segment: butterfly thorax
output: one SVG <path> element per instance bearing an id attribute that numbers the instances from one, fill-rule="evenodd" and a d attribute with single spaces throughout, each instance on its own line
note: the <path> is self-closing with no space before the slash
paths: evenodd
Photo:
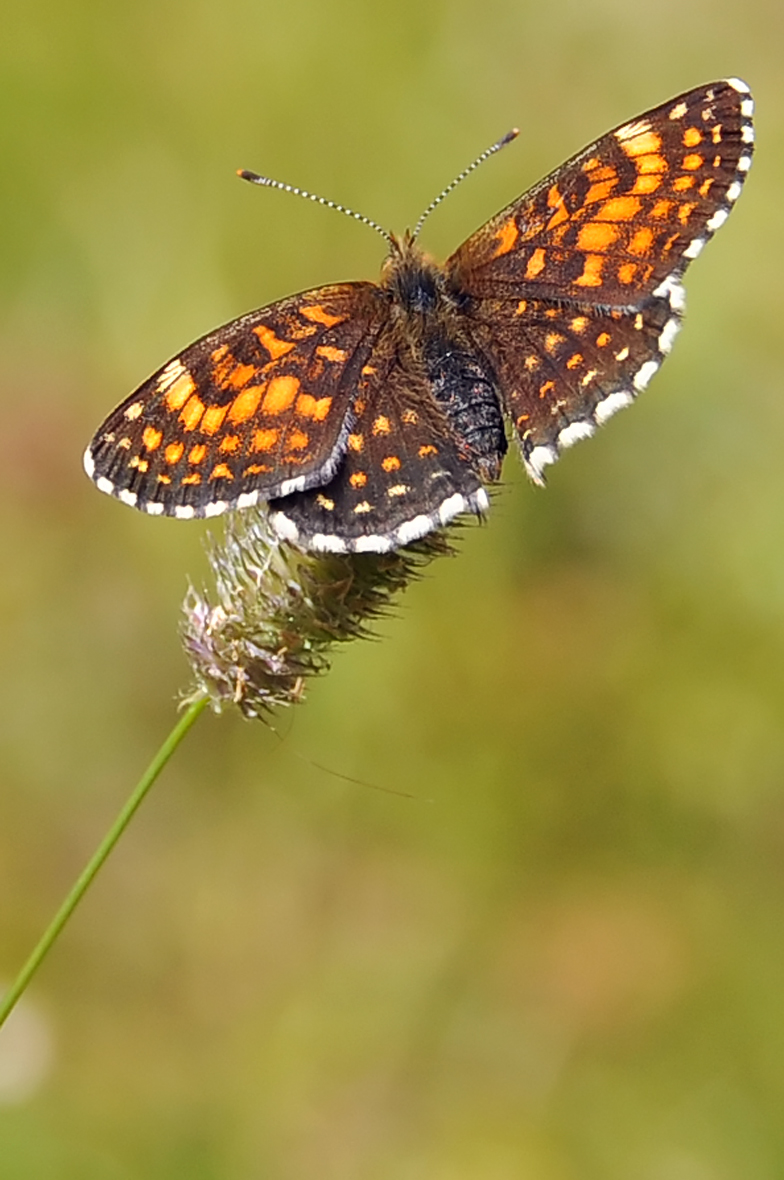
<path id="1" fill-rule="evenodd" d="M 391 251 L 382 268 L 381 285 L 391 301 L 392 318 L 401 347 L 409 352 L 412 363 L 423 370 L 432 395 L 452 427 L 462 454 L 484 481 L 492 482 L 498 478 L 507 445 L 496 383 L 490 366 L 478 352 L 463 327 L 460 292 L 448 280 L 445 270 L 422 251 L 408 232 L 402 239 L 393 238 Z"/>

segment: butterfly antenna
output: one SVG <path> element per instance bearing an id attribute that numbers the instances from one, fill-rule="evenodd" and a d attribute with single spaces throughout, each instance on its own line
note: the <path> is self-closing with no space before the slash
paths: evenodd
<path id="1" fill-rule="evenodd" d="M 267 187 L 275 188 L 304 198 L 331 209 L 336 210 L 370 227 L 383 236 L 389 245 L 393 246 L 393 239 L 391 235 L 372 219 L 338 203 L 314 194 L 295 186 L 257 174 L 247 170 L 238 170 L 237 175 L 241 178 L 252 183 Z"/>
<path id="2" fill-rule="evenodd" d="M 426 209 L 417 222 L 412 236 L 414 240 L 417 238 L 425 221 L 435 209 L 458 185 L 487 159 L 511 142 L 518 136 L 519 132 L 518 128 L 513 128 L 505 136 L 483 152 L 450 183 L 431 203 Z"/>

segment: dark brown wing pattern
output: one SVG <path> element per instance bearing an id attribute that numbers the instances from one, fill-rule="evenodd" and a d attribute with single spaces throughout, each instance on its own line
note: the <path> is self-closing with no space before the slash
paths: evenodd
<path id="1" fill-rule="evenodd" d="M 753 102 L 745 83 L 730 79 L 688 92 L 601 137 L 497 215 L 463 244 L 448 261 L 447 270 L 471 298 L 467 319 L 477 348 L 495 364 L 503 401 L 518 432 L 528 473 L 539 483 L 545 466 L 557 458 L 559 449 L 591 434 L 597 425 L 631 401 L 647 384 L 672 346 L 685 307 L 682 273 L 726 219 L 742 188 L 753 155 Z"/>
<path id="2" fill-rule="evenodd" d="M 85 457 L 85 465 L 100 489 L 150 513 L 184 518 L 215 515 L 231 507 L 241 507 L 327 482 L 336 470 L 345 449 L 352 403 L 367 359 L 387 311 L 372 283 L 350 283 L 306 292 L 251 313 L 207 335 L 159 370 L 109 416 L 97 433 Z"/>
<path id="3" fill-rule="evenodd" d="M 458 513 L 485 511 L 490 503 L 478 477 L 460 450 L 457 440 L 431 394 L 422 363 L 393 329 L 381 336 L 363 371 L 344 458 L 332 481 L 316 490 L 289 496 L 270 505 L 272 525 L 280 535 L 305 547 L 328 552 L 383 552 L 405 545 L 450 522 Z"/>

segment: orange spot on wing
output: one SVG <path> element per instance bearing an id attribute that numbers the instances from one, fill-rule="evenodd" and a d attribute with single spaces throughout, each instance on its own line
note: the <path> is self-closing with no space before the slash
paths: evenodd
<path id="1" fill-rule="evenodd" d="M 519 231 L 514 218 L 511 218 L 502 225 L 495 235 L 499 242 L 493 254 L 493 257 L 499 257 L 511 251 L 519 235 Z"/>
<path id="2" fill-rule="evenodd" d="M 686 191 L 694 185 L 695 181 L 695 177 L 686 175 L 687 176 L 681 176 L 675 179 L 672 184 L 672 189 L 677 192 Z"/>
<path id="3" fill-rule="evenodd" d="M 650 129 L 621 142 L 621 146 L 625 154 L 632 158 L 658 152 L 661 147 L 661 137 Z"/>
<path id="4" fill-rule="evenodd" d="M 418 415 L 415 410 L 408 408 L 402 412 L 402 420 L 404 424 L 415 425 L 418 421 Z"/>
<path id="5" fill-rule="evenodd" d="M 548 353 L 552 354 L 556 351 L 560 344 L 564 342 L 565 337 L 559 333 L 551 332 L 545 337 L 545 347 Z"/>
<path id="6" fill-rule="evenodd" d="M 332 398 L 328 397 L 317 399 L 311 395 L 304 393 L 297 398 L 296 407 L 296 413 L 300 416 L 313 419 L 317 421 L 323 421 L 329 411 L 332 402 Z"/>
<path id="7" fill-rule="evenodd" d="M 348 355 L 346 351 L 342 349 L 326 345 L 317 347 L 315 351 L 316 355 L 333 362 L 339 363 L 345 361 Z"/>
<path id="8" fill-rule="evenodd" d="M 222 440 L 219 447 L 219 451 L 225 453 L 232 453 L 239 448 L 241 441 L 239 435 L 227 435 Z"/>
<path id="9" fill-rule="evenodd" d="M 635 195 L 646 195 L 654 192 L 660 187 L 663 177 L 661 173 L 654 173 L 646 175 L 638 175 L 633 187 L 630 192 Z"/>
<path id="10" fill-rule="evenodd" d="M 560 224 L 569 220 L 569 214 L 564 204 L 562 203 L 554 213 L 547 224 L 547 230 L 551 231 Z"/>
<path id="11" fill-rule="evenodd" d="M 244 476 L 257 474 L 268 473 L 273 470 L 270 466 L 263 464 L 252 464 L 244 469 L 243 474 Z"/>
<path id="12" fill-rule="evenodd" d="M 199 444 L 191 448 L 188 457 L 188 462 L 195 465 L 201 463 L 207 454 L 207 447 L 203 444 Z"/>
<path id="13" fill-rule="evenodd" d="M 693 126 L 686 129 L 683 134 L 682 140 L 685 147 L 694 147 L 700 143 L 703 137 L 701 131 L 696 127 Z"/>
<path id="14" fill-rule="evenodd" d="M 585 203 L 590 204 L 605 200 L 610 194 L 615 186 L 618 182 L 617 176 L 613 175 L 613 177 L 597 183 L 592 184 L 585 198 Z"/>
<path id="15" fill-rule="evenodd" d="M 606 223 L 588 222 L 580 227 L 577 243 L 579 249 L 590 251 L 601 251 L 606 249 L 616 241 L 620 234 L 620 230 L 613 225 Z"/>
<path id="16" fill-rule="evenodd" d="M 678 212 L 678 217 L 682 224 L 686 224 L 691 214 L 697 206 L 696 203 L 684 203 L 680 208 Z"/>
<path id="17" fill-rule="evenodd" d="M 184 485 L 197 485 L 201 483 L 201 474 L 197 473 L 192 473 L 182 479 L 181 482 Z"/>
<path id="18" fill-rule="evenodd" d="M 290 352 L 296 345 L 289 341 L 282 340 L 278 338 L 273 330 L 265 325 L 259 325 L 252 329 L 262 345 L 268 352 L 272 360 L 276 360 Z"/>
<path id="19" fill-rule="evenodd" d="M 347 441 L 347 445 L 349 449 L 357 453 L 362 452 L 364 445 L 364 439 L 362 434 L 350 434 Z"/>
<path id="20" fill-rule="evenodd" d="M 597 347 L 605 347 L 609 342 L 611 338 L 609 334 L 605 332 L 601 332 L 598 336 L 596 340 Z"/>
<path id="21" fill-rule="evenodd" d="M 640 199 L 629 195 L 613 198 L 604 203 L 594 216 L 597 220 L 610 221 L 628 221 L 633 219 L 638 213 L 641 207 Z"/>
<path id="22" fill-rule="evenodd" d="M 391 427 L 389 419 L 383 415 L 378 415 L 373 422 L 372 431 L 374 436 L 390 434 L 391 430 Z"/>
<path id="23" fill-rule="evenodd" d="M 167 445 L 164 452 L 165 459 L 168 464 L 173 465 L 179 461 L 184 451 L 184 446 L 182 442 L 178 442 Z"/>
<path id="24" fill-rule="evenodd" d="M 551 391 L 555 388 L 555 383 L 551 380 L 544 383 L 539 389 L 539 396 L 541 400 Z"/>
<path id="25" fill-rule="evenodd" d="M 436 455 L 438 452 L 438 448 L 432 444 L 426 444 L 419 447 L 418 454 L 420 458 Z"/>
<path id="26" fill-rule="evenodd" d="M 401 460 L 396 456 L 387 456 L 382 461 L 382 467 L 385 472 L 398 471 L 401 466 Z"/>
<path id="27" fill-rule="evenodd" d="M 374 375 L 378 370 L 372 365 L 368 364 L 363 367 L 361 371 L 361 375 L 366 376 Z"/>
<path id="28" fill-rule="evenodd" d="M 583 355 L 579 353 L 575 353 L 567 360 L 566 365 L 568 369 L 575 369 L 582 363 L 584 359 Z"/>
<path id="29" fill-rule="evenodd" d="M 659 200 L 653 207 L 650 213 L 650 217 L 656 219 L 663 219 L 668 216 L 673 204 L 672 200 Z"/>
<path id="30" fill-rule="evenodd" d="M 262 410 L 271 415 L 280 414 L 290 408 L 294 401 L 300 386 L 299 379 L 290 375 L 283 375 L 270 379 L 262 404 Z"/>
<path id="31" fill-rule="evenodd" d="M 355 488 L 360 488 L 365 486 L 368 478 L 366 472 L 360 471 L 352 473 L 349 479 L 350 485 Z"/>
<path id="32" fill-rule="evenodd" d="M 526 310 L 527 306 L 527 300 L 520 300 L 515 310 L 515 314 L 519 315 L 523 314 Z"/>
<path id="33" fill-rule="evenodd" d="M 624 263 L 618 269 L 618 278 L 621 283 L 628 284 L 632 282 L 639 266 L 635 263 Z"/>
<path id="34" fill-rule="evenodd" d="M 313 322 L 319 323 L 329 328 L 341 323 L 346 318 L 342 316 L 336 316 L 327 312 L 323 306 L 319 304 L 309 306 L 300 308 L 300 314 Z"/>
<path id="35" fill-rule="evenodd" d="M 547 230 L 550 231 L 563 222 L 569 221 L 569 215 L 564 204 L 563 198 L 558 189 L 558 186 L 554 184 L 549 191 L 547 201 L 549 207 L 555 210 L 547 225 Z"/>
<path id="36" fill-rule="evenodd" d="M 181 411 L 179 419 L 186 431 L 194 430 L 198 425 L 206 408 L 198 397 L 194 394 L 189 399 Z"/>
<path id="37" fill-rule="evenodd" d="M 259 371 L 257 367 L 252 365 L 238 364 L 233 368 L 225 380 L 224 385 L 236 389 L 243 389 L 248 383 Z"/>
<path id="38" fill-rule="evenodd" d="M 229 407 L 227 404 L 226 406 L 210 406 L 205 411 L 200 426 L 200 431 L 211 435 L 218 431 L 222 425 Z"/>
<path id="39" fill-rule="evenodd" d="M 533 279 L 545 268 L 545 251 L 541 247 L 534 250 L 527 264 L 525 274 L 525 279 Z"/>
<path id="40" fill-rule="evenodd" d="M 189 373 L 185 372 L 171 385 L 165 395 L 165 399 L 168 409 L 174 412 L 182 408 L 188 399 L 195 390 L 196 386 Z"/>
<path id="41" fill-rule="evenodd" d="M 305 393 L 301 393 L 296 401 L 295 411 L 298 416 L 310 418 L 314 416 L 316 405 L 316 400 L 312 395 Z"/>
<path id="42" fill-rule="evenodd" d="M 668 171 L 668 166 L 667 162 L 661 155 L 643 155 L 634 161 L 639 174 L 651 174 L 662 173 Z"/>
<path id="43" fill-rule="evenodd" d="M 157 477 L 157 482 L 164 485 L 168 485 L 171 484 L 171 477 L 165 474 L 159 474 Z"/>
<path id="44" fill-rule="evenodd" d="M 209 480 L 222 479 L 233 480 L 234 476 L 230 469 L 226 464 L 220 463 L 213 468 L 209 476 Z"/>
<path id="45" fill-rule="evenodd" d="M 277 443 L 280 433 L 279 429 L 274 428 L 268 429 L 259 429 L 254 432 L 251 450 L 266 452 L 271 450 Z"/>
<path id="46" fill-rule="evenodd" d="M 228 409 L 228 417 L 230 422 L 239 424 L 247 421 L 256 413 L 265 387 L 260 384 L 248 387 L 236 396 Z"/>
<path id="47" fill-rule="evenodd" d="M 714 182 L 714 178 L 708 177 L 702 184 L 699 188 L 698 191 L 702 197 L 706 197 L 711 187 Z"/>
<path id="48" fill-rule="evenodd" d="M 591 171 L 590 181 L 595 182 L 611 180 L 618 181 L 618 174 L 616 168 L 612 165 L 603 165 L 598 167 L 594 167 Z"/>
<path id="49" fill-rule="evenodd" d="M 650 249 L 653 242 L 653 233 L 651 229 L 647 227 L 642 227 L 636 232 L 632 238 L 628 248 L 630 253 L 637 255 L 645 255 Z"/>
<path id="50" fill-rule="evenodd" d="M 693 153 L 685 156 L 682 163 L 683 168 L 689 171 L 697 170 L 703 166 L 704 162 L 704 158 L 699 153 Z"/>
<path id="51" fill-rule="evenodd" d="M 160 445 L 162 438 L 162 432 L 148 425 L 143 431 L 142 440 L 145 447 L 149 450 L 155 450 Z"/>
<path id="52" fill-rule="evenodd" d="M 286 435 L 285 444 L 287 448 L 294 451 L 299 450 L 303 450 L 308 447 L 309 437 L 306 433 L 295 428 L 290 428 Z"/>
<path id="53" fill-rule="evenodd" d="M 587 254 L 585 260 L 583 273 L 573 282 L 577 285 L 584 286 L 600 286 L 602 283 L 601 273 L 604 262 L 604 256 L 597 254 Z"/>
<path id="54" fill-rule="evenodd" d="M 211 354 L 211 359 L 215 365 L 220 362 L 225 357 L 229 350 L 228 345 L 224 344 L 215 349 Z"/>

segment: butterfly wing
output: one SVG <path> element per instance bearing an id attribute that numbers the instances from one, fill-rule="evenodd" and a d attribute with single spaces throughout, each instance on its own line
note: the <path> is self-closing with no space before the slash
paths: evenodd
<path id="1" fill-rule="evenodd" d="M 745 84 L 734 79 L 694 89 L 615 129 L 579 153 L 492 219 L 465 242 L 446 263 L 451 282 L 466 295 L 466 324 L 479 351 L 494 362 L 503 399 L 520 437 L 529 473 L 540 482 L 542 467 L 557 457 L 558 448 L 585 436 L 644 387 L 671 347 L 685 305 L 680 277 L 711 236 L 726 220 L 746 178 L 753 150 L 752 100 Z"/>
<path id="2" fill-rule="evenodd" d="M 388 312 L 379 288 L 373 283 L 348 283 L 309 291 L 253 312 L 203 337 L 158 371 L 112 413 L 97 432 L 85 457 L 85 467 L 99 488 L 146 512 L 186 518 L 211 515 L 328 482 L 341 461 L 350 429 L 352 405 L 366 360 Z"/>
<path id="3" fill-rule="evenodd" d="M 421 362 L 392 329 L 383 334 L 364 368 L 345 455 L 333 479 L 324 486 L 271 502 L 271 523 L 280 535 L 306 548 L 324 552 L 383 552 L 406 545 L 468 511 L 482 513 L 488 506 L 488 497 L 433 396 Z"/>

